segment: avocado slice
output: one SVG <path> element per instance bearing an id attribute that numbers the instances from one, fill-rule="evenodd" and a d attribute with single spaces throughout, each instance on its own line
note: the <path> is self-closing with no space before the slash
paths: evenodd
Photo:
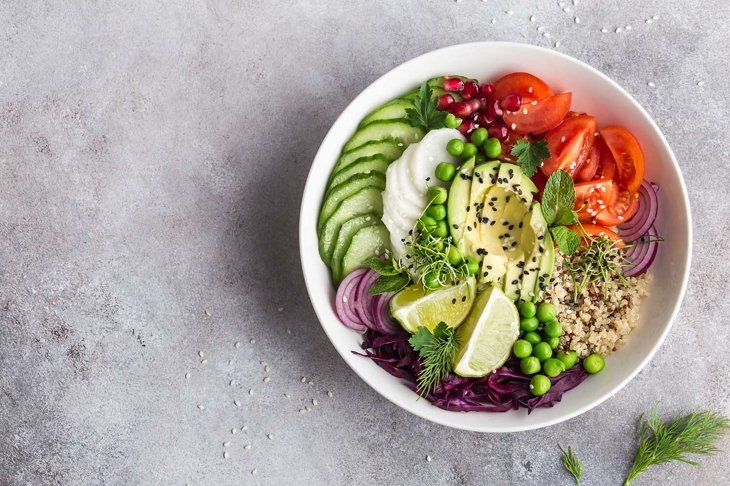
<path id="1" fill-rule="evenodd" d="M 521 287 L 525 292 L 521 297 L 525 300 L 532 300 L 535 294 L 535 289 L 538 279 L 538 274 L 542 258 L 542 254 L 539 250 L 539 246 L 544 240 L 548 227 L 541 210 L 540 202 L 534 201 L 529 212 L 525 216 L 522 221 L 522 241 L 521 245 L 525 251 L 525 265 L 521 283 Z"/>
<path id="2" fill-rule="evenodd" d="M 542 244 L 538 248 L 543 250 L 542 253 L 540 265 L 538 272 L 538 281 L 535 288 L 535 292 L 534 301 L 540 301 L 543 292 L 548 284 L 553 272 L 555 259 L 555 251 L 553 241 L 549 231 L 547 231 Z"/>
<path id="3" fill-rule="evenodd" d="M 529 206 L 533 199 L 533 192 L 537 192 L 537 189 L 533 182 L 523 173 L 520 167 L 514 164 L 507 163 L 503 163 L 500 167 L 499 173 L 497 177 L 497 184 L 504 188 L 513 192 L 521 199 L 523 203 Z"/>
<path id="4" fill-rule="evenodd" d="M 449 189 L 448 195 L 447 218 L 450 233 L 454 243 L 463 251 L 460 244 L 462 240 L 465 229 L 465 224 L 468 214 L 465 209 L 469 202 L 469 198 L 472 182 L 472 175 L 475 162 L 474 156 L 460 167 Z"/>

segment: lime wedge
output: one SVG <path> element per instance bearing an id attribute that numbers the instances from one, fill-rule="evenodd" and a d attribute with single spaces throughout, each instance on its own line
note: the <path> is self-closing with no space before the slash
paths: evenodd
<path id="1" fill-rule="evenodd" d="M 464 377 L 482 377 L 503 365 L 510 355 L 512 347 L 519 335 L 519 315 L 513 302 L 498 288 L 494 287 L 485 291 L 477 297 L 474 307 L 464 323 L 456 332 L 460 345 L 454 360 L 454 373 Z"/>
<path id="2" fill-rule="evenodd" d="M 417 283 L 406 288 L 396 294 L 390 301 L 390 310 L 393 317 L 410 333 L 414 333 L 420 325 L 431 331 L 442 321 L 452 327 L 456 327 L 463 322 L 469 313 L 476 295 L 476 283 L 474 277 L 469 277 L 457 285 L 445 287 L 435 290 L 425 290 L 421 284 Z"/>

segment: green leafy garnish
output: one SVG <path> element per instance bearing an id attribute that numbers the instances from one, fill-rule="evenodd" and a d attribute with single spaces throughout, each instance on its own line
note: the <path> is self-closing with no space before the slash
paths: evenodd
<path id="1" fill-rule="evenodd" d="M 432 392 L 452 371 L 452 362 L 458 347 L 458 343 L 455 333 L 455 329 L 441 321 L 431 333 L 426 327 L 419 327 L 409 340 L 412 347 L 418 352 L 422 362 L 422 368 L 417 378 L 417 385 L 419 393 L 424 396 Z"/>
<path id="2" fill-rule="evenodd" d="M 624 486 L 628 486 L 637 476 L 647 470 L 651 466 L 674 461 L 680 461 L 695 466 L 699 464 L 688 458 L 688 454 L 712 454 L 718 452 L 715 444 L 730 428 L 730 420 L 725 416 L 708 411 L 696 412 L 677 416 L 666 422 L 660 418 L 655 407 L 648 418 L 639 417 L 639 447 L 635 455 L 633 463 L 624 482 Z"/>
<path id="3" fill-rule="evenodd" d="M 407 109 L 406 113 L 411 125 L 417 128 L 422 128 L 426 131 L 444 127 L 444 121 L 446 117 L 446 113 L 437 109 L 437 98 L 433 96 L 432 88 L 424 81 L 420 86 L 419 93 L 414 100 L 415 107 Z"/>
<path id="4" fill-rule="evenodd" d="M 550 228 L 551 235 L 561 252 L 566 255 L 571 255 L 577 251 L 580 243 L 580 238 L 578 234 L 565 226 L 578 223 L 578 214 L 573 210 L 575 203 L 575 188 L 571 176 L 563 170 L 558 170 L 551 174 L 547 181 L 543 191 L 541 208 L 544 217 Z"/>
<path id="5" fill-rule="evenodd" d="M 382 276 L 394 276 L 403 273 L 403 271 L 394 259 L 384 260 L 378 257 L 374 257 L 364 264 L 377 273 Z"/>
<path id="6" fill-rule="evenodd" d="M 586 245 L 581 252 L 563 262 L 571 279 L 574 295 L 574 299 L 593 283 L 601 282 L 603 286 L 604 297 L 608 299 L 608 283 L 613 279 L 629 286 L 630 282 L 623 274 L 624 269 L 632 264 L 625 257 L 623 251 L 617 246 L 615 241 L 608 238 L 585 235 Z M 568 232 L 574 233 L 566 228 Z"/>
<path id="7" fill-rule="evenodd" d="M 550 152 L 548 146 L 547 141 L 543 140 L 536 142 L 531 142 L 525 139 L 521 139 L 512 147 L 511 155 L 517 157 L 517 162 L 524 174 L 531 178 L 537 171 L 544 160 L 550 157 Z"/>
<path id="8" fill-rule="evenodd" d="M 568 472 L 575 478 L 576 484 L 580 484 L 580 480 L 583 472 L 583 465 L 575 454 L 569 446 L 566 451 L 560 445 L 561 455 L 561 460 L 563 465 L 567 472 Z"/>
<path id="9" fill-rule="evenodd" d="M 381 275 L 368 290 L 369 295 L 374 295 L 392 292 L 398 292 L 407 286 L 410 282 L 410 277 L 404 274 L 399 274 L 395 275 Z"/>

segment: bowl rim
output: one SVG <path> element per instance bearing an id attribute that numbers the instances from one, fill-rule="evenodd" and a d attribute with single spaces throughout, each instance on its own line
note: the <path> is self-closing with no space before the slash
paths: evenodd
<path id="1" fill-rule="evenodd" d="M 343 110 L 333 122 L 313 158 L 302 195 L 299 217 L 299 256 L 308 296 L 321 326 L 333 346 L 348 366 L 366 383 L 384 398 L 401 408 L 424 419 L 444 426 L 471 431 L 493 433 L 510 433 L 545 428 L 572 419 L 598 406 L 621 390 L 642 371 L 661 346 L 672 328 L 685 296 L 688 284 L 693 250 L 693 229 L 690 203 L 684 178 L 676 158 L 666 138 L 654 120 L 636 99 L 614 80 L 589 64 L 563 53 L 547 48 L 526 43 L 499 41 L 481 41 L 449 45 L 426 52 L 397 65 L 379 77 L 362 90 Z M 351 363 L 335 343 L 334 338 L 325 324 L 324 306 L 331 303 L 316 302 L 313 296 L 313 284 L 308 276 L 308 263 L 305 257 L 305 235 L 311 228 L 305 228 L 305 209 L 312 210 L 304 205 L 313 197 L 318 198 L 322 194 L 313 194 L 314 181 L 323 175 L 314 173 L 312 168 L 321 156 L 334 132 L 335 127 L 339 124 L 350 107 L 366 96 L 373 86 L 381 83 L 396 71 L 405 70 L 411 65 L 420 63 L 423 58 L 436 55 L 445 51 L 462 49 L 467 47 L 495 48 L 515 48 L 531 50 L 561 58 L 567 62 L 576 64 L 607 82 L 629 101 L 643 116 L 648 121 L 648 125 L 656 134 L 672 165 L 678 176 L 682 202 L 686 210 L 687 256 L 681 274 L 682 280 L 679 292 L 666 327 L 634 370 L 614 386 L 586 404 L 572 411 L 537 424 L 529 424 L 496 430 L 485 427 L 473 427 L 443 420 L 438 416 L 430 416 L 423 410 L 405 405 L 396 398 L 383 390 Z"/>

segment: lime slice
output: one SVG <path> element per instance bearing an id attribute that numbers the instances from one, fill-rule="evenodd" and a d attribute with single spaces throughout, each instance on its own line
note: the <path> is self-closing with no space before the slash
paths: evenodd
<path id="1" fill-rule="evenodd" d="M 465 281 L 453 286 L 444 287 L 436 290 L 427 290 L 419 283 L 407 287 L 395 295 L 390 302 L 390 310 L 393 317 L 410 333 L 414 333 L 420 325 L 431 331 L 442 321 L 452 327 L 456 327 L 463 322 L 469 313 L 476 295 L 476 283 L 474 277 L 468 277 Z"/>
<path id="2" fill-rule="evenodd" d="M 485 291 L 477 297 L 474 307 L 464 323 L 456 332 L 460 346 L 454 361 L 454 373 L 464 377 L 482 377 L 503 365 L 510 355 L 512 347 L 519 335 L 519 315 L 513 302 L 498 288 L 494 287 Z"/>

